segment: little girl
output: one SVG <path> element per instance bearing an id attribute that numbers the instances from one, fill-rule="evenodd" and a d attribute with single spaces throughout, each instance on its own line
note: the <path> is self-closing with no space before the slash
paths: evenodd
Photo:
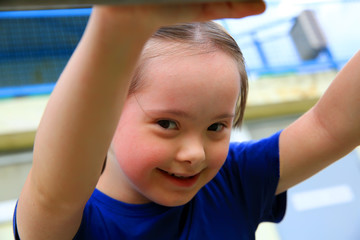
<path id="1" fill-rule="evenodd" d="M 35 141 L 33 165 L 18 202 L 14 220 L 15 238 L 27 239 L 253 239 L 258 224 L 263 221 L 280 221 L 285 213 L 286 190 L 317 172 L 349 152 L 360 143 L 360 96 L 360 69 L 356 66 L 360 59 L 360 54 L 356 55 L 341 72 L 316 106 L 286 129 L 258 142 L 236 143 L 229 144 L 231 129 L 241 125 L 247 93 L 247 78 L 241 52 L 233 39 L 219 26 L 212 22 L 199 22 L 204 20 L 226 17 L 241 17 L 263 11 L 264 5 L 224 3 L 213 4 L 131 7 L 95 7 L 83 37 L 54 89 L 39 127 Z M 159 26 L 190 21 L 199 21 L 195 23 L 180 24 L 162 27 L 153 33 Z"/>

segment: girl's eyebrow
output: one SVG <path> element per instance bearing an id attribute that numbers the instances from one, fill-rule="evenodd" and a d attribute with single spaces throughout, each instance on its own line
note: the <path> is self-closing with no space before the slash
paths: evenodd
<path id="1" fill-rule="evenodd" d="M 223 119 L 234 118 L 235 116 L 235 114 L 233 113 L 223 113 L 225 114 L 221 114 L 213 118 L 216 119 Z"/>
<path id="2" fill-rule="evenodd" d="M 160 114 L 164 114 L 178 116 L 183 118 L 194 119 L 195 117 L 184 111 L 175 109 L 163 109 L 165 110 L 159 109 L 149 109 L 145 111 L 147 112 L 146 113 L 150 115 L 154 114 L 155 115 Z M 212 120 L 223 119 L 234 118 L 235 114 L 233 113 L 221 113 L 223 114 L 216 115 L 216 116 L 212 118 Z"/>
<path id="3" fill-rule="evenodd" d="M 194 117 L 190 115 L 190 114 L 186 112 L 181 110 L 171 109 L 163 109 L 165 110 L 159 109 L 147 109 L 146 112 L 147 114 L 152 115 L 152 114 L 156 115 L 161 114 L 172 115 L 181 117 L 186 118 L 190 118 L 188 119 L 194 118 Z"/>

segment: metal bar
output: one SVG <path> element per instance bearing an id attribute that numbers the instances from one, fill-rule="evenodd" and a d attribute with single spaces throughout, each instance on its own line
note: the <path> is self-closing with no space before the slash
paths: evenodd
<path id="1" fill-rule="evenodd" d="M 93 5 L 100 4 L 121 4 L 125 5 L 148 4 L 164 4 L 187 3 L 192 3 L 199 2 L 197 3 L 206 2 L 224 2 L 227 0 L 0 0 L 0 10 L 23 10 L 46 9 L 50 9 L 73 8 L 80 8 L 89 7 Z M 231 0 L 238 2 L 250 2 L 248 1 L 257 2 L 261 0 Z"/>
<path id="2" fill-rule="evenodd" d="M 268 65 L 268 61 L 265 53 L 262 47 L 262 46 L 261 42 L 257 39 L 256 34 L 256 32 L 252 32 L 254 33 L 251 33 L 251 36 L 253 40 L 253 43 L 257 50 L 260 58 L 262 62 L 264 68 L 267 68 L 269 64 Z"/>

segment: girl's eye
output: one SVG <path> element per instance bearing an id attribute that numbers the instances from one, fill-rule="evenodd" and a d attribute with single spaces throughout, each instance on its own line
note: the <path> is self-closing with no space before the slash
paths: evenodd
<path id="1" fill-rule="evenodd" d="M 216 123 L 212 124 L 211 126 L 209 126 L 207 130 L 209 131 L 213 131 L 218 132 L 220 131 L 225 127 L 224 124 L 220 123 Z"/>
<path id="2" fill-rule="evenodd" d="M 176 122 L 175 122 L 171 120 L 160 120 L 156 122 L 158 123 L 157 124 L 163 128 L 166 129 L 176 129 L 177 127 L 177 126 Z"/>

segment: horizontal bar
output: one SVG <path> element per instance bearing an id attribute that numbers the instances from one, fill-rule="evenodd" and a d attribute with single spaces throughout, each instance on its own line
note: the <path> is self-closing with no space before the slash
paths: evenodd
<path id="1" fill-rule="evenodd" d="M 73 8 L 83 8 L 89 7 L 93 5 L 100 4 L 120 4 L 127 5 L 150 4 L 168 4 L 183 3 L 187 3 L 218 2 L 224 2 L 229 0 L 30 0 L 0 0 L 0 10 L 23 10 L 46 9 L 50 9 Z M 258 2 L 261 0 L 231 0 L 238 2 L 248 2 L 250 1 L 254 2 Z"/>
<path id="2" fill-rule="evenodd" d="M 28 96 L 35 95 L 43 95 L 50 94 L 52 91 L 55 85 L 55 83 L 49 83 L 45 84 L 41 84 L 27 85 L 8 87 L 4 87 L 0 88 L 0 100 L 5 98 L 18 97 Z"/>
<path id="3" fill-rule="evenodd" d="M 38 18 L 59 17 L 73 17 L 73 16 L 77 17 L 82 16 L 89 16 L 91 12 L 91 8 L 78 8 L 74 9 L 61 9 L 39 10 L 35 10 L 27 11 L 29 10 L 6 11 L 0 11 L 0 19 L 10 19 L 29 18 L 34 18 L 34 17 Z"/>

